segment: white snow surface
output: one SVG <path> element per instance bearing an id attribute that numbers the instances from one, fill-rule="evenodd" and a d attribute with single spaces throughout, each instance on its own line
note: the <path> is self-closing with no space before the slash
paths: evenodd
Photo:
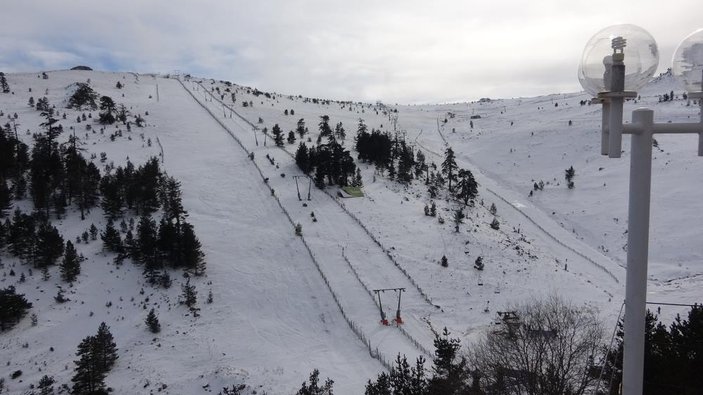
<path id="1" fill-rule="evenodd" d="M 136 165 L 158 155 L 166 172 L 182 182 L 183 202 L 206 254 L 206 276 L 192 279 L 198 291 L 199 318 L 177 303 L 183 278 L 174 272 L 174 286 L 167 290 L 146 285 L 139 267 L 128 262 L 116 267 L 98 240 L 76 245 L 86 258 L 78 281 L 71 286 L 62 282 L 56 266 L 47 280 L 7 254 L 2 255 L 0 287 L 13 285 L 31 301 L 39 323 L 32 327 L 28 315 L 14 328 L 0 334 L 0 372 L 10 393 L 23 394 L 46 373 L 70 386 L 77 344 L 104 320 L 110 327 L 119 350 L 119 360 L 105 381 L 117 393 L 215 394 L 224 386 L 245 382 L 253 392 L 293 394 L 314 368 L 335 381 L 335 394 L 361 394 L 366 381 L 385 369 L 398 353 L 431 360 L 434 332 L 446 327 L 467 347 L 496 322 L 496 312 L 525 301 L 557 294 L 583 308 L 595 308 L 608 329 L 615 323 L 624 295 L 629 143 L 625 137 L 622 159 L 600 157 L 600 107 L 578 103 L 589 99 L 584 93 L 439 105 L 407 106 L 305 100 L 299 96 L 254 94 L 253 89 L 232 85 L 237 101 L 233 103 L 224 81 L 176 76 L 56 70 L 45 80 L 32 73 L 7 75 L 13 94 L 0 94 L 3 125 L 16 112 L 19 136 L 30 145 L 42 119 L 26 101 L 46 96 L 65 115 L 63 140 L 75 129 L 87 156 L 107 154 L 108 162 L 123 166 L 128 158 Z M 479 196 L 457 234 L 452 223 L 453 210 L 460 204 L 443 193 L 435 200 L 445 224 L 423 214 L 423 207 L 431 201 L 422 179 L 404 187 L 375 172 L 372 165 L 361 163 L 365 198 L 336 198 L 336 188 L 311 189 L 311 200 L 307 201 L 308 179 L 298 178 L 302 202 L 298 198 L 294 176 L 302 176 L 292 157 L 299 142 L 278 148 L 261 131 L 278 123 L 286 134 L 303 117 L 314 143 L 321 115 L 329 115 L 331 127 L 342 121 L 347 133 L 345 145 L 356 158 L 353 139 L 360 117 L 371 128 L 396 131 L 439 166 L 447 143 L 454 148 L 459 166 L 473 171 L 479 184 Z M 648 299 L 657 302 L 700 303 L 703 278 L 702 208 L 703 160 L 696 156 L 696 138 L 656 135 L 659 147 L 654 150 Z M 75 119 L 84 112 L 62 108 L 73 83 L 88 81 L 100 95 L 107 95 L 146 119 L 147 126 L 127 132 L 124 125 L 108 126 L 101 134 L 95 110 L 89 120 L 95 134 Z M 626 112 L 643 105 L 654 108 L 656 121 L 691 122 L 699 120 L 699 108 L 682 100 L 680 87 L 666 74 L 646 87 L 637 103 L 627 103 Z M 402 287 L 401 326 L 382 326 L 373 289 Z M 82 222 L 72 207 L 66 220 L 52 220 L 71 241 L 93 224 L 102 230 L 106 222 L 97 208 Z M 153 306 L 162 324 L 161 334 L 148 333 L 143 320 Z M 390 319 L 396 316 L 396 293 L 381 293 L 382 307 Z M 566 188 L 563 172 L 571 165 L 576 170 L 575 189 Z M 659 104 L 657 96 L 675 89 L 678 100 Z M 53 298 L 60 285 L 71 301 L 58 305 Z M 496 204 L 500 230 L 490 229 L 492 203 Z M 666 320 L 685 310 L 664 306 L 661 313 Z M 486 270 L 479 272 L 472 267 L 477 256 L 483 256 Z M 544 190 L 529 194 L 534 182 L 545 181 Z M 302 238 L 293 233 L 296 223 L 302 224 Z M 449 268 L 438 265 L 443 254 L 448 258 Z M 17 380 L 8 378 L 16 369 L 24 372 Z M 119 129 L 124 133 L 111 142 L 109 135 Z M 209 290 L 215 298 L 212 304 L 204 303 Z M 17 202 L 26 212 L 30 202 Z M 19 284 L 20 273 L 25 273 L 27 281 Z"/>

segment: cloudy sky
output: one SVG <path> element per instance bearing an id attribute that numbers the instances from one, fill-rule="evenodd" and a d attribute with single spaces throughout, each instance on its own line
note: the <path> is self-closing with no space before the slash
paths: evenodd
<path id="1" fill-rule="evenodd" d="M 11 72 L 65 69 L 80 64 L 103 70 L 171 73 L 176 70 L 199 76 L 217 78 L 281 93 L 349 100 L 382 101 L 390 103 L 430 103 L 473 100 L 482 97 L 512 97 L 581 90 L 575 74 L 585 42 L 602 27 L 627 22 L 644 27 L 657 39 L 661 55 L 660 72 L 671 66 L 671 57 L 680 40 L 703 25 L 703 1 L 699 0 L 532 0 L 375 0 L 112 0 L 3 0 L 0 6 L 0 71 Z"/>

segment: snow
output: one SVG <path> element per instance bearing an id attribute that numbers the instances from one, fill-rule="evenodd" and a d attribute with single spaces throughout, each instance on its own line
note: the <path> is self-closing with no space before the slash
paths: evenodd
<path id="1" fill-rule="evenodd" d="M 201 316 L 196 318 L 177 302 L 183 278 L 176 274 L 173 288 L 165 290 L 144 285 L 140 268 L 128 262 L 116 267 L 98 240 L 76 246 L 88 258 L 74 287 L 62 283 L 55 267 L 48 282 L 36 272 L 21 284 L 17 278 L 29 268 L 4 255 L 0 287 L 14 285 L 33 302 L 39 325 L 32 327 L 28 317 L 10 331 L 0 334 L 0 374 L 11 393 L 22 393 L 46 373 L 61 383 L 70 383 L 77 344 L 104 320 L 111 328 L 119 349 L 119 360 L 105 382 L 119 393 L 148 393 L 166 383 L 165 393 L 215 393 L 224 386 L 243 382 L 260 392 L 293 393 L 315 367 L 334 380 L 337 394 L 356 394 L 399 353 L 431 359 L 433 333 L 446 327 L 467 346 L 495 321 L 496 313 L 522 301 L 557 294 L 587 308 L 596 308 L 611 329 L 623 302 L 629 143 L 624 139 L 622 160 L 600 157 L 599 107 L 579 105 L 585 94 L 566 94 L 455 104 L 389 107 L 362 103 L 314 102 L 287 95 L 256 96 L 243 87 L 231 85 L 238 99 L 234 106 L 223 82 L 171 76 L 58 70 L 44 80 L 31 73 L 6 75 L 14 94 L 0 95 L 0 112 L 18 115 L 20 137 L 28 144 L 41 121 L 38 112 L 26 104 L 30 96 L 39 99 L 47 89 L 50 103 L 62 107 L 72 83 L 90 81 L 94 89 L 144 116 L 148 125 L 133 130 L 110 142 L 114 126 L 92 133 L 74 119 L 82 112 L 60 108 L 64 130 L 74 127 L 89 154 L 106 152 L 109 161 L 122 166 L 128 158 L 138 166 L 151 156 L 160 156 L 164 170 L 182 182 L 183 202 L 206 254 L 207 276 L 195 279 Z M 299 200 L 293 176 L 303 176 L 291 158 L 298 144 L 275 147 L 269 136 L 265 147 L 262 129 L 278 123 L 284 132 L 294 130 L 298 119 L 304 118 L 314 143 L 320 115 L 330 115 L 330 126 L 342 121 L 347 132 L 346 146 L 351 149 L 360 117 L 368 127 L 392 131 L 396 114 L 396 128 L 431 161 L 440 164 L 446 143 L 454 148 L 459 166 L 473 171 L 480 186 L 475 207 L 465 208 L 467 218 L 456 233 L 451 218 L 458 203 L 441 194 L 435 201 L 445 224 L 423 214 L 423 206 L 431 201 L 421 179 L 406 187 L 377 174 L 371 165 L 361 163 L 364 198 L 339 199 L 333 187 L 323 192 L 313 186 L 307 202 L 307 180 L 299 179 L 303 200 Z M 697 303 L 703 278 L 700 205 L 702 161 L 696 155 L 697 141 L 679 136 L 656 136 L 661 151 L 656 148 L 653 171 L 649 301 Z M 638 105 L 652 106 L 657 121 L 688 122 L 698 119 L 698 109 L 681 100 L 659 104 L 656 95 L 680 88 L 665 75 L 643 90 L 640 102 L 626 105 L 626 114 Z M 402 327 L 382 326 L 374 289 L 402 287 Z M 56 224 L 68 238 L 74 239 L 93 223 L 101 229 L 106 223 L 97 209 L 83 222 L 75 214 Z M 146 331 L 143 318 L 154 306 L 163 327 L 158 336 Z M 388 319 L 395 317 L 397 299 L 393 292 L 380 294 Z M 575 189 L 567 190 L 562 175 L 570 165 L 576 170 Z M 496 204 L 500 230 L 491 229 L 490 203 Z M 60 285 L 72 301 L 58 305 L 53 299 Z M 662 306 L 662 317 L 670 318 L 683 309 Z M 486 268 L 481 273 L 472 267 L 477 257 L 482 255 Z M 528 196 L 534 182 L 545 181 L 545 189 Z M 20 379 L 10 381 L 8 376 L 17 369 L 24 370 Z M 296 223 L 302 224 L 302 238 L 293 232 Z M 443 254 L 448 258 L 449 268 L 438 265 Z M 215 303 L 204 303 L 210 289 Z M 252 101 L 253 107 L 241 107 L 242 101 Z M 14 266 L 15 278 L 6 274 Z"/>

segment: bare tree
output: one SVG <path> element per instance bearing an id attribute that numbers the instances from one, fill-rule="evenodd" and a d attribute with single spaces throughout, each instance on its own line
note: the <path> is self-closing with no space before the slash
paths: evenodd
<path id="1" fill-rule="evenodd" d="M 514 306 L 510 311 L 502 312 L 503 322 L 500 329 L 489 332 L 485 337 L 474 346 L 471 358 L 473 365 L 481 374 L 482 387 L 490 393 L 503 394 L 538 394 L 542 395 L 583 394 L 596 383 L 597 376 L 591 375 L 594 361 L 601 361 L 604 348 L 602 343 L 603 328 L 594 311 L 580 306 L 575 306 L 554 296 L 547 299 Z"/>

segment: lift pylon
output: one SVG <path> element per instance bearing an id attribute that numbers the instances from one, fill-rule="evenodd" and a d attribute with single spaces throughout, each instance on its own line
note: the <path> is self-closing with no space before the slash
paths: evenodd
<path id="1" fill-rule="evenodd" d="M 373 291 L 376 295 L 378 299 L 379 309 L 381 316 L 381 324 L 388 326 L 389 324 L 388 320 L 383 309 L 381 298 L 381 293 L 384 293 L 386 291 L 390 291 L 397 292 L 398 296 L 398 300 L 397 307 L 396 316 L 393 320 L 397 325 L 404 324 L 401 315 L 401 298 L 402 294 L 405 290 L 405 288 L 386 288 L 384 289 L 374 289 Z"/>

